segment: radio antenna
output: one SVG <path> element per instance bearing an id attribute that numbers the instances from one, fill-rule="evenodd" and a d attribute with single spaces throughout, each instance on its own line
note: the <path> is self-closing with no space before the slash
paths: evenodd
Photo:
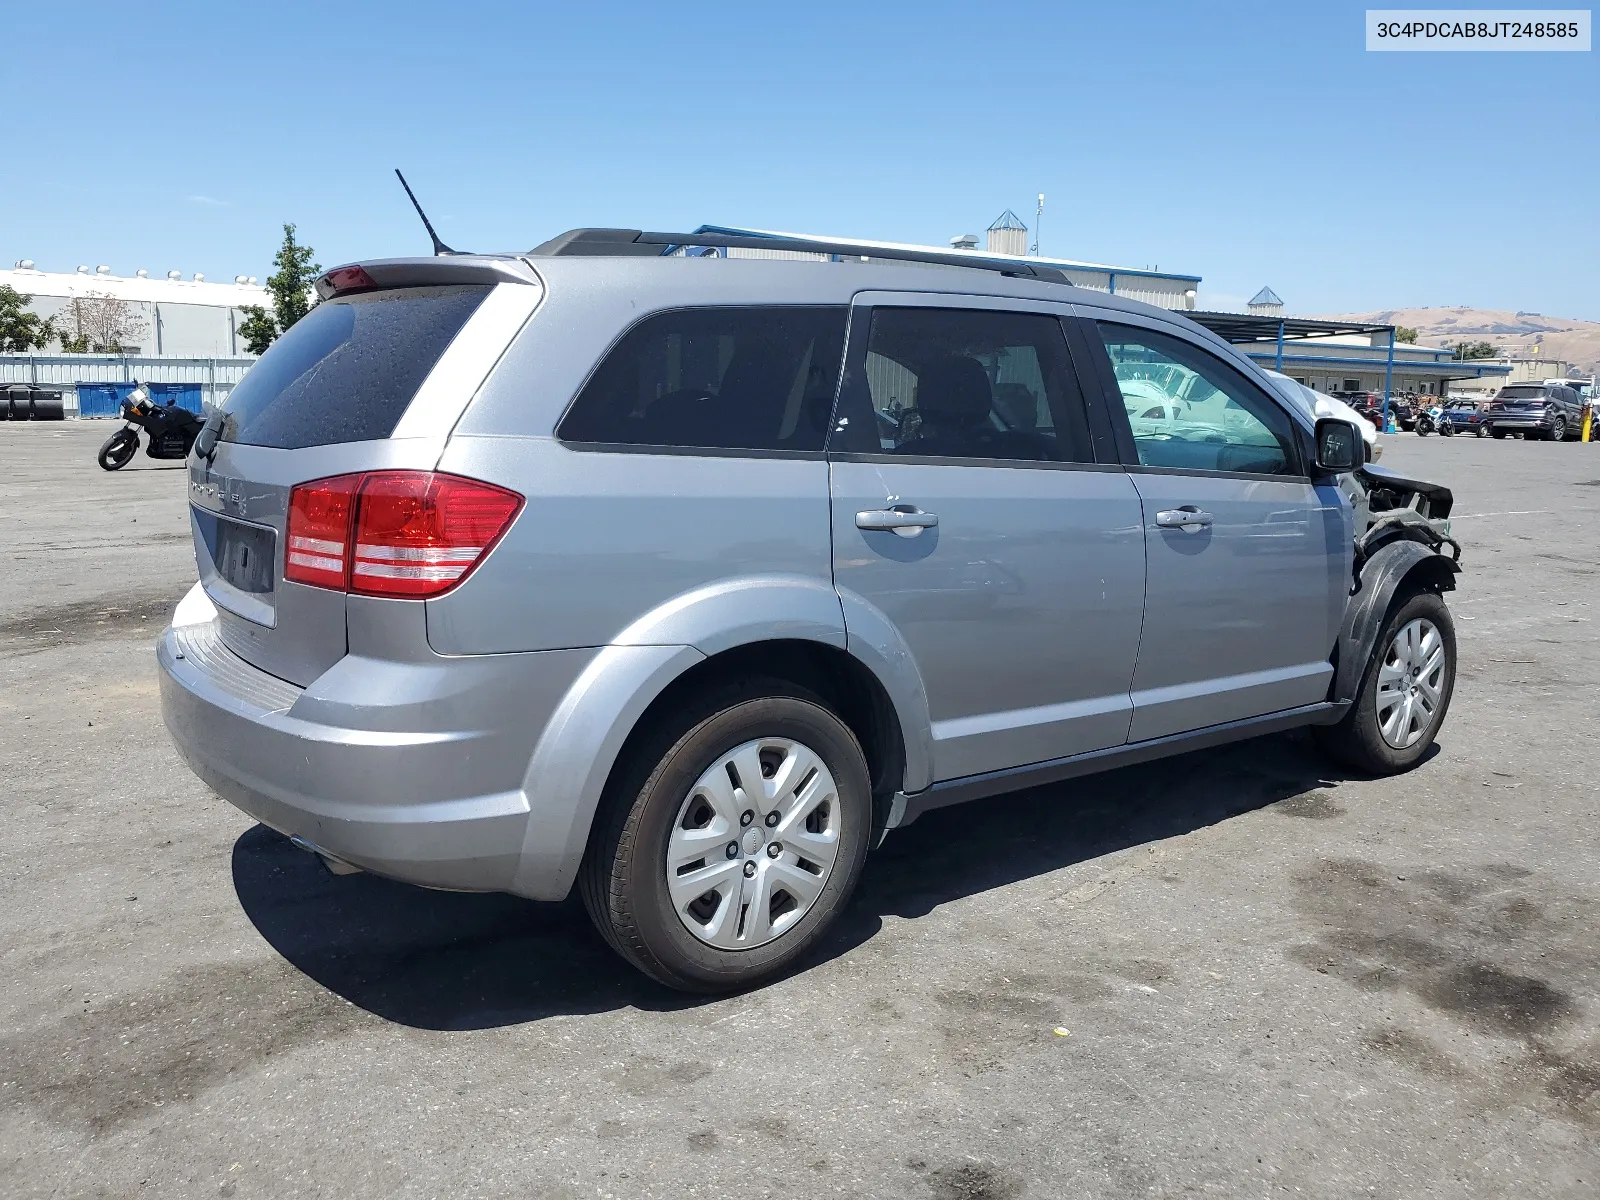
<path id="1" fill-rule="evenodd" d="M 399 169 L 394 170 L 422 222 L 431 240 L 435 256 L 444 256 L 455 255 L 459 253 L 442 242 L 405 179 Z"/>

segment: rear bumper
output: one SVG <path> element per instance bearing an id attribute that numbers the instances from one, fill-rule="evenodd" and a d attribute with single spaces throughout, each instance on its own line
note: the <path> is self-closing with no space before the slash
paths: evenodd
<path id="1" fill-rule="evenodd" d="M 1528 417 L 1509 417 L 1496 416 L 1485 419 L 1484 423 L 1494 428 L 1512 430 L 1523 430 L 1536 429 L 1548 431 L 1553 428 L 1553 421 L 1542 418 Z"/>
<path id="2" fill-rule="evenodd" d="M 191 593 L 157 646 L 163 714 L 173 741 L 192 770 L 218 794 L 263 824 L 308 842 L 339 859 L 380 875 L 430 887 L 474 891 L 512 890 L 522 859 L 530 809 L 523 778 L 543 724 L 594 652 L 581 650 L 452 659 L 428 656 L 412 663 L 346 657 L 304 690 L 260 671 L 223 646 L 204 594 Z"/>

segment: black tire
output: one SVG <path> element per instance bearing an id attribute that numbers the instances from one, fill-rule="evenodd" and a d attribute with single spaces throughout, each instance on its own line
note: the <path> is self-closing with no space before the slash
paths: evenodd
<path id="1" fill-rule="evenodd" d="M 138 442 L 137 436 L 131 430 L 123 429 L 114 434 L 101 446 L 98 456 L 99 465 L 106 471 L 115 471 L 127 465 L 137 452 Z"/>
<path id="2" fill-rule="evenodd" d="M 1491 429 L 1491 436 L 1497 439 L 1504 439 L 1507 435 L 1509 431 L 1497 429 Z"/>
<path id="3" fill-rule="evenodd" d="M 1417 436 L 1424 437 L 1433 431 L 1431 423 L 1425 420 L 1419 420 L 1413 427 Z"/>
<path id="4" fill-rule="evenodd" d="M 869 846 L 872 822 L 871 785 L 864 755 L 852 731 L 816 697 L 785 681 L 756 679 L 714 690 L 637 738 L 613 772 L 579 876 L 580 892 L 593 922 L 612 947 L 642 971 L 667 986 L 690 992 L 723 993 L 755 987 L 783 973 L 810 951 L 846 905 L 860 877 Z M 838 854 L 816 899 L 802 917 L 771 941 L 746 949 L 720 949 L 694 936 L 672 906 L 664 869 L 669 841 L 682 806 L 700 776 L 726 752 L 762 736 L 794 738 L 813 751 L 833 774 L 839 800 Z"/>
<path id="5" fill-rule="evenodd" d="M 1440 426 L 1439 432 L 1441 436 L 1446 437 L 1454 436 L 1457 431 L 1455 427 L 1452 423 L 1446 422 Z"/>
<path id="6" fill-rule="evenodd" d="M 1549 440 L 1564 442 L 1567 437 L 1567 424 L 1564 416 L 1558 416 L 1554 420 L 1548 435 Z"/>
<path id="7" fill-rule="evenodd" d="M 1383 624 L 1353 705 L 1338 724 L 1314 728 L 1313 733 L 1320 747 L 1334 759 L 1361 772 L 1381 776 L 1405 772 L 1421 761 L 1433 744 L 1449 708 L 1456 672 L 1456 640 L 1452 617 L 1442 597 L 1434 591 L 1420 591 L 1396 600 Z M 1440 698 L 1418 740 L 1402 749 L 1386 741 L 1379 726 L 1378 697 L 1380 670 L 1399 631 L 1418 618 L 1433 624 L 1443 642 L 1444 658 L 1437 687 Z"/>
<path id="8" fill-rule="evenodd" d="M 1476 436 L 1480 438 L 1489 436 L 1491 432 L 1491 428 L 1487 425 L 1479 424 L 1474 431 Z"/>

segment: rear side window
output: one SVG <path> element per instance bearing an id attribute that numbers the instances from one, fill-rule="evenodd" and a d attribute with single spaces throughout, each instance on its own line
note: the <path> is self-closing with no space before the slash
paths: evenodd
<path id="1" fill-rule="evenodd" d="M 854 434 L 861 450 L 913 457 L 1082 462 L 1093 462 L 1088 429 L 1060 321 L 1053 316 L 1023 312 L 887 307 L 873 309 L 864 367 L 866 387 L 871 403 L 875 446 L 860 432 Z"/>
<path id="2" fill-rule="evenodd" d="M 565 441 L 640 446 L 816 452 L 823 448 L 838 376 L 846 319 L 844 307 L 730 307 L 677 310 L 650 316 L 632 328 L 612 349 L 579 394 L 557 429 Z"/>
<path id="3" fill-rule="evenodd" d="M 489 285 L 454 285 L 384 290 L 321 302 L 277 340 L 231 392 L 222 414 L 219 440 L 266 447 L 293 448 L 387 438 L 427 375 L 491 289 Z"/>

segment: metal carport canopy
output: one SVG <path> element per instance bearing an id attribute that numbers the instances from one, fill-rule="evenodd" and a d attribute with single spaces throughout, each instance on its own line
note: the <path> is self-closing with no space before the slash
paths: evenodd
<path id="1" fill-rule="evenodd" d="M 1305 318 L 1199 311 L 1181 313 L 1232 343 L 1277 342 L 1281 336 L 1284 340 L 1385 333 L 1393 334 L 1395 327 L 1391 325 Z"/>

